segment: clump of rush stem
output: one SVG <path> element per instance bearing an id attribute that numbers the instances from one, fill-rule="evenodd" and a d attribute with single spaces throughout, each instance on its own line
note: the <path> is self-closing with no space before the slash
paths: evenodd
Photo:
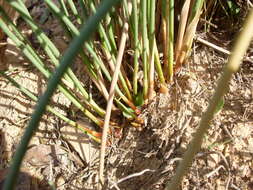
<path id="1" fill-rule="evenodd" d="M 122 130 L 122 119 L 110 118 L 111 110 L 120 114 L 120 118 L 126 118 L 134 127 L 141 127 L 143 122 L 139 117 L 143 105 L 149 103 L 157 93 L 169 93 L 167 85 L 173 80 L 174 73 L 186 62 L 190 52 L 191 46 L 201 12 L 203 0 L 185 0 L 182 8 L 178 13 L 180 17 L 178 31 L 175 31 L 174 24 L 175 13 L 174 8 L 175 4 L 174 0 L 122 0 L 120 4 L 111 10 L 98 25 L 97 34 L 90 40 L 85 42 L 79 52 L 82 63 L 83 73 L 89 76 L 97 90 L 108 104 L 107 108 L 93 99 L 85 85 L 70 67 L 68 68 L 57 90 L 66 96 L 79 111 L 102 130 L 94 131 L 56 111 L 53 107 L 47 106 L 46 109 L 73 127 L 77 127 L 97 142 L 101 142 L 102 132 L 104 128 L 101 152 L 100 179 L 103 184 L 103 169 L 104 151 L 107 140 L 107 133 L 114 135 Z M 8 0 L 9 5 L 18 12 L 23 21 L 28 25 L 35 35 L 49 62 L 42 59 L 37 50 L 27 38 L 22 34 L 6 12 L 4 8 L 0 6 L 0 28 L 8 36 L 30 61 L 46 78 L 50 78 L 53 73 L 52 67 L 48 67 L 49 64 L 58 67 L 62 55 L 51 39 L 47 36 L 32 17 L 22 0 Z M 81 35 L 78 28 L 87 21 L 89 16 L 95 14 L 100 0 L 81 0 L 77 1 L 69 0 L 58 0 L 58 5 L 50 0 L 45 0 L 48 10 L 53 14 L 53 19 L 57 19 L 61 25 L 66 37 L 71 40 Z M 32 100 L 37 101 L 37 97 L 25 87 L 20 85 L 5 72 L 0 73 Z M 177 32 L 177 39 L 173 38 Z"/>
<path id="2" fill-rule="evenodd" d="M 88 74 L 94 85 L 106 102 L 109 98 L 109 90 L 116 64 L 120 43 L 120 39 L 123 34 L 122 31 L 125 22 L 129 24 L 129 29 L 126 34 L 128 39 L 124 49 L 123 56 L 118 79 L 115 89 L 115 94 L 112 105 L 113 111 L 121 112 L 121 117 L 125 117 L 135 126 L 140 127 L 142 122 L 138 115 L 140 114 L 142 105 L 147 103 L 158 93 L 168 93 L 167 84 L 173 80 L 174 73 L 187 61 L 192 41 L 201 12 L 203 1 L 196 1 L 186 0 L 183 5 L 180 18 L 178 32 L 174 28 L 174 0 L 149 0 L 145 1 L 135 0 L 123 0 L 121 4 L 113 9 L 103 20 L 98 27 L 98 32 L 95 38 L 84 44 L 82 49 L 79 54 L 82 60 L 84 73 Z M 45 0 L 47 7 L 62 26 L 66 36 L 70 40 L 79 35 L 79 25 L 86 22 L 89 15 L 94 14 L 99 1 L 93 0 L 79 1 L 67 0 L 65 1 L 59 0 L 57 5 L 49 0 Z M 71 102 L 75 106 L 87 117 L 98 126 L 102 128 L 104 124 L 103 118 L 106 112 L 104 106 L 97 103 L 88 92 L 84 84 L 79 79 L 71 69 L 68 70 L 58 88 Z M 1 15 L 0 26 L 2 29 L 37 69 L 47 78 L 51 77 L 52 72 L 41 58 L 36 50 L 29 41 L 17 28 L 3 8 L 0 8 Z M 21 17 L 31 29 L 37 38 L 42 48 L 49 59 L 49 63 L 58 67 L 61 56 L 60 52 L 51 40 L 45 34 L 41 28 L 37 26 L 36 22 L 31 16 L 22 0 L 8 1 L 9 5 L 19 13 Z M 99 143 L 101 139 L 101 132 L 91 131 L 88 127 L 81 125 L 76 122 L 57 112 L 49 107 L 48 110 L 62 119 L 69 124 L 81 129 Z M 12 79 L 13 84 L 19 87 L 20 90 L 36 102 L 37 100 L 26 88 L 19 85 Z M 111 130 L 116 129 L 120 132 L 121 124 L 118 119 L 114 119 L 110 121 Z M 174 32 L 177 32 L 177 39 L 174 39 Z M 94 41 L 99 41 L 99 47 Z M 130 50 L 134 53 L 129 55 Z M 161 32 L 163 37 L 159 38 Z M 158 48 L 156 44 L 161 44 Z"/>

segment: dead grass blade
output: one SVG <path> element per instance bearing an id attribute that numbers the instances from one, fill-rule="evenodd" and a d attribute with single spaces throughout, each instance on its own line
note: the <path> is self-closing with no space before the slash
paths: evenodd
<path id="1" fill-rule="evenodd" d="M 123 56 L 124 51 L 128 34 L 128 27 L 129 27 L 127 22 L 125 22 L 123 26 L 123 29 L 121 38 L 120 45 L 117 58 L 115 70 L 112 81 L 110 89 L 109 98 L 107 104 L 106 113 L 103 128 L 102 143 L 101 141 L 100 157 L 99 176 L 99 182 L 100 180 L 99 186 L 103 185 L 104 183 L 104 176 L 103 174 L 104 170 L 105 152 L 107 141 L 107 134 L 108 136 L 110 118 L 112 107 L 115 90 L 119 74 Z"/>

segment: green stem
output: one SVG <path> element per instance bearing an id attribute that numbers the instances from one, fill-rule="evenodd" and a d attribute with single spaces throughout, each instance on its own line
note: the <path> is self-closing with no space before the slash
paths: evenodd
<path id="1" fill-rule="evenodd" d="M 141 14 L 142 26 L 141 24 L 142 30 L 142 44 L 143 48 L 142 52 L 143 70 L 143 76 L 144 74 L 143 81 L 143 91 L 144 99 L 147 99 L 148 95 L 148 65 L 147 60 L 149 48 L 148 46 L 148 42 L 147 25 L 147 1 L 143 1 L 145 0 L 141 1 Z"/>
<path id="2" fill-rule="evenodd" d="M 84 132 L 90 136 L 95 140 L 97 140 L 92 134 L 88 134 L 90 133 L 82 127 L 83 128 L 78 127 L 78 124 L 70 119 L 66 117 L 62 114 L 50 106 L 48 105 L 45 109 L 58 117 L 64 121 L 68 124 L 74 127 L 76 127 L 80 129 Z M 24 94 L 31 99 L 36 102 L 38 101 L 38 98 L 30 91 L 26 88 L 21 85 L 4 73 L 5 72 L 0 71 L 0 74 L 6 78 L 8 80 Z M 87 128 L 88 130 L 88 127 L 84 127 Z"/>
<path id="3" fill-rule="evenodd" d="M 98 27 L 98 29 L 101 39 L 104 49 L 105 52 L 109 52 L 107 53 L 105 53 L 108 59 L 108 61 L 113 63 L 113 65 L 111 64 L 110 66 L 113 74 L 114 70 L 115 66 L 114 66 L 116 63 L 116 59 L 114 54 L 113 53 L 112 48 L 106 33 L 104 28 L 102 24 L 100 23 Z M 128 80 L 125 76 L 125 79 L 122 74 L 122 72 L 120 72 L 119 77 L 121 83 L 124 91 L 125 91 L 126 95 L 130 101 L 131 99 L 132 101 L 132 97 L 126 81 Z M 92 5 L 90 5 L 93 12 L 95 12 L 95 7 L 93 3 L 90 4 Z M 110 57 L 108 56 L 109 54 L 110 56 Z"/>
<path id="4" fill-rule="evenodd" d="M 10 0 L 7 0 L 12 7 L 20 14 L 25 21 L 31 28 L 35 33 L 38 40 L 44 46 L 42 46 L 46 51 L 50 57 L 54 60 L 60 56 L 60 52 L 58 50 L 52 42 L 44 33 L 35 23 L 31 16 L 30 16 L 29 12 L 26 7 L 23 1 L 21 0 L 14 1 Z"/>
<path id="5" fill-rule="evenodd" d="M 76 18 L 77 19 L 77 23 L 80 24 L 82 23 L 82 19 L 80 17 L 76 7 L 73 1 L 74 0 L 67 0 L 68 3 L 71 10 L 73 14 Z"/>
<path id="6" fill-rule="evenodd" d="M 69 16 L 69 14 L 65 3 L 64 0 L 58 0 L 58 1 L 60 5 L 61 9 L 66 16 Z"/>
<path id="7" fill-rule="evenodd" d="M 154 54 L 155 54 L 154 60 L 156 68 L 156 72 L 157 71 L 160 82 L 162 85 L 166 86 L 165 78 L 163 72 L 159 56 L 159 53 L 157 47 L 156 42 L 155 40 L 154 47 L 154 52 L 155 50 Z"/>
<path id="8" fill-rule="evenodd" d="M 134 36 L 134 66 L 133 83 L 133 90 L 134 96 L 137 96 L 138 92 L 138 74 L 139 64 L 138 60 L 139 58 L 139 54 L 138 31 L 139 30 L 138 25 L 138 13 L 137 0 L 132 0 L 133 8 L 133 20 Z"/>
<path id="9" fill-rule="evenodd" d="M 66 53 L 63 57 L 60 65 L 49 80 L 48 86 L 43 96 L 39 100 L 37 104 L 36 108 L 21 140 L 21 142 L 14 156 L 13 163 L 12 163 L 10 171 L 4 184 L 3 190 L 13 190 L 17 180 L 20 167 L 29 143 L 32 136 L 36 130 L 40 120 L 45 110 L 48 103 L 49 103 L 50 99 L 54 92 L 62 77 L 77 55 L 79 51 L 82 47 L 84 42 L 87 41 L 96 29 L 101 19 L 105 17 L 106 13 L 111 9 L 112 6 L 121 1 L 113 0 L 108 0 L 106 1 L 102 1 L 101 5 L 98 9 L 95 15 L 90 18 L 82 27 L 80 31 L 80 36 L 76 37 L 72 42 L 69 47 Z"/>
<path id="10" fill-rule="evenodd" d="M 150 46 L 149 63 L 149 68 L 148 72 L 149 76 L 149 90 L 148 94 L 150 101 L 153 98 L 154 94 L 154 76 L 155 72 L 154 65 L 154 53 L 155 35 L 155 7 L 156 9 L 155 2 L 157 1 L 153 0 L 150 0 L 150 19 L 149 32 Z"/>
<path id="11" fill-rule="evenodd" d="M 173 73 L 174 55 L 174 0 L 168 0 L 166 5 L 167 7 L 166 14 L 168 14 L 167 18 L 166 19 L 167 33 L 166 31 L 167 39 L 166 43 L 168 43 L 168 77 L 169 81 L 172 81 L 173 77 Z"/>
<path id="12" fill-rule="evenodd" d="M 24 42 L 27 41 L 18 30 L 14 24 L 10 24 L 12 23 L 5 13 L 0 6 L 0 11 L 3 19 L 4 19 L 9 23 L 12 28 L 17 34 L 18 35 L 14 35 L 9 29 L 5 23 L 1 20 L 0 21 L 0 26 L 5 33 L 11 38 L 16 45 L 18 47 L 22 50 L 24 54 L 33 64 L 38 70 L 48 78 L 49 78 L 51 74 L 45 67 L 42 61 L 36 53 L 28 43 Z M 59 90 L 78 108 L 84 112 L 84 114 L 88 114 L 87 117 L 91 116 L 90 120 L 91 118 L 95 123 L 100 124 L 101 122 L 97 120 L 95 116 L 94 116 L 83 107 L 81 103 L 77 100 L 73 94 L 63 86 L 59 84 Z M 91 99 L 89 104 L 86 100 L 86 103 L 103 115 L 105 114 L 104 111 L 100 108 L 95 106 L 98 105 L 92 100 Z"/>
<path id="13" fill-rule="evenodd" d="M 106 67 L 101 59 L 94 50 L 91 43 L 85 43 L 84 45 L 87 50 L 93 58 L 94 60 L 94 66 L 90 66 L 90 68 L 93 67 L 97 68 L 97 71 L 101 69 L 103 72 L 108 81 L 111 81 L 111 77 L 110 73 Z M 58 8 L 49 0 L 45 0 L 45 1 L 51 10 L 56 14 L 58 19 L 65 23 L 66 25 L 69 29 L 73 36 L 79 36 L 80 34 L 80 32 L 78 30 L 69 19 L 69 18 L 62 14 Z M 133 104 L 131 100 L 130 100 L 123 94 L 117 84 L 116 89 L 116 91 L 117 93 L 125 103 L 129 105 L 131 108 L 135 110 L 136 109 Z"/>

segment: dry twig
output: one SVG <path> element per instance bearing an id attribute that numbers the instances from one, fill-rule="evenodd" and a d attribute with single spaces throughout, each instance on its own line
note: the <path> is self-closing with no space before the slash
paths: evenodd
<path id="1" fill-rule="evenodd" d="M 199 37 L 196 37 L 195 40 L 203 44 L 216 50 L 222 53 L 227 55 L 231 55 L 231 52 L 227 50 L 212 43 Z M 253 63 L 253 59 L 250 57 L 246 56 L 245 55 L 243 60 L 245 61 L 249 61 L 249 62 Z"/>
<path id="2" fill-rule="evenodd" d="M 118 184 L 123 182 L 124 181 L 125 181 L 134 177 L 137 177 L 142 175 L 147 172 L 155 172 L 155 170 L 145 169 L 143 171 L 136 173 L 131 174 L 121 179 L 117 182 L 113 184 L 110 188 L 117 187 Z"/>

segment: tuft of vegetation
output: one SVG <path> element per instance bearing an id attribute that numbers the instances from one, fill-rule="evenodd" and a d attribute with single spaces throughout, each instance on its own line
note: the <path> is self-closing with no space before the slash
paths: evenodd
<path id="1" fill-rule="evenodd" d="M 137 127 L 142 125 L 142 121 L 138 116 L 141 112 L 142 106 L 147 103 L 158 93 L 168 93 L 168 85 L 173 79 L 174 73 L 186 62 L 190 51 L 193 38 L 200 15 L 203 1 L 186 1 L 181 11 L 175 12 L 181 15 L 178 30 L 174 28 L 174 1 L 158 0 L 140 1 L 136 0 L 128 1 L 124 0 L 121 5 L 115 7 L 109 12 L 98 26 L 98 32 L 92 39 L 84 43 L 80 49 L 78 56 L 82 59 L 83 65 L 81 65 L 84 74 L 89 76 L 97 90 L 93 93 L 100 94 L 103 99 L 102 104 L 98 103 L 89 92 L 85 85 L 71 68 L 67 69 L 66 73 L 57 88 L 63 94 L 70 100 L 73 105 L 83 113 L 83 115 L 100 128 L 103 128 L 103 121 L 106 111 L 105 105 L 109 98 L 109 90 L 115 69 L 119 53 L 121 42 L 120 40 L 124 34 L 128 40 L 124 42 L 124 48 L 121 56 L 122 62 L 119 74 L 119 79 L 115 88 L 115 94 L 112 109 L 120 117 L 125 117 L 132 125 Z M 58 67 L 62 56 L 59 50 L 48 36 L 43 31 L 33 19 L 22 0 L 16 1 L 9 1 L 9 5 L 20 14 L 20 16 L 31 29 L 35 35 L 46 58 L 42 58 L 40 54 L 27 37 L 21 33 L 3 8 L 0 9 L 1 16 L 0 27 L 9 37 L 30 61 L 46 78 L 51 78 L 54 68 Z M 53 16 L 49 19 L 58 19 L 59 23 L 64 31 L 67 41 L 71 41 L 80 35 L 80 25 L 86 24 L 88 17 L 96 12 L 99 1 L 81 1 L 75 2 L 71 0 L 63 1 L 59 1 L 57 5 L 50 0 L 46 0 L 47 9 Z M 48 107 L 48 110 L 71 125 L 80 128 L 97 142 L 101 141 L 101 131 L 95 132 L 89 130 L 87 126 L 81 126 L 63 115 Z M 122 128 L 121 119 L 112 118 L 110 122 L 111 132 L 115 130 L 119 132 Z M 37 100 L 34 96 L 23 87 L 11 80 L 21 91 L 35 101 Z M 124 25 L 126 22 L 130 26 L 125 30 Z M 178 34 L 174 40 L 176 31 Z"/>
<path id="2" fill-rule="evenodd" d="M 20 14 L 21 18 L 30 28 L 36 37 L 45 57 L 42 57 L 26 36 L 21 33 L 4 8 L 0 6 L 0 27 L 23 53 L 32 64 L 49 80 L 48 87 L 43 96 L 38 99 L 35 94 L 19 84 L 5 72 L 0 73 L 28 97 L 37 102 L 37 106 L 16 154 L 11 172 L 4 188 L 13 189 L 15 179 L 29 141 L 38 124 L 41 117 L 45 110 L 49 111 L 73 127 L 77 127 L 98 143 L 102 142 L 101 150 L 100 179 L 103 184 L 103 165 L 105 145 L 109 143 L 106 135 L 119 136 L 125 124 L 121 122 L 124 117 L 128 124 L 138 128 L 142 126 L 143 122 L 139 116 L 144 105 L 149 103 L 158 93 L 169 93 L 168 86 L 172 83 L 174 75 L 186 63 L 191 51 L 191 47 L 198 22 L 202 12 L 203 0 L 185 0 L 181 6 L 172 0 L 105 0 L 101 2 L 97 0 L 81 0 L 77 1 L 69 0 L 59 0 L 57 5 L 50 0 L 45 0 L 48 10 L 52 15 L 52 19 L 57 19 L 64 30 L 66 39 L 71 43 L 63 56 L 52 41 L 35 22 L 22 0 L 8 0 L 9 5 Z M 201 141 L 211 119 L 218 108 L 217 104 L 224 104 L 222 97 L 232 73 L 238 69 L 232 66 L 240 61 L 233 56 L 224 72 L 224 76 L 221 80 L 217 92 L 201 122 L 199 130 L 186 153 L 185 158 L 170 186 L 169 189 L 176 189 L 199 147 Z M 60 113 L 48 104 L 51 97 L 56 88 L 86 117 L 98 128 L 97 132 L 75 121 Z M 83 75 L 88 75 L 96 89 L 91 93 L 79 76 L 69 67 L 76 57 L 82 60 Z M 230 14 L 237 14 L 238 10 L 231 2 L 229 8 Z M 103 101 L 96 100 L 92 93 L 99 94 Z M 117 117 L 110 117 L 111 112 Z M 173 7 L 179 6 L 178 10 Z M 224 88 L 221 93 L 220 88 Z"/>

